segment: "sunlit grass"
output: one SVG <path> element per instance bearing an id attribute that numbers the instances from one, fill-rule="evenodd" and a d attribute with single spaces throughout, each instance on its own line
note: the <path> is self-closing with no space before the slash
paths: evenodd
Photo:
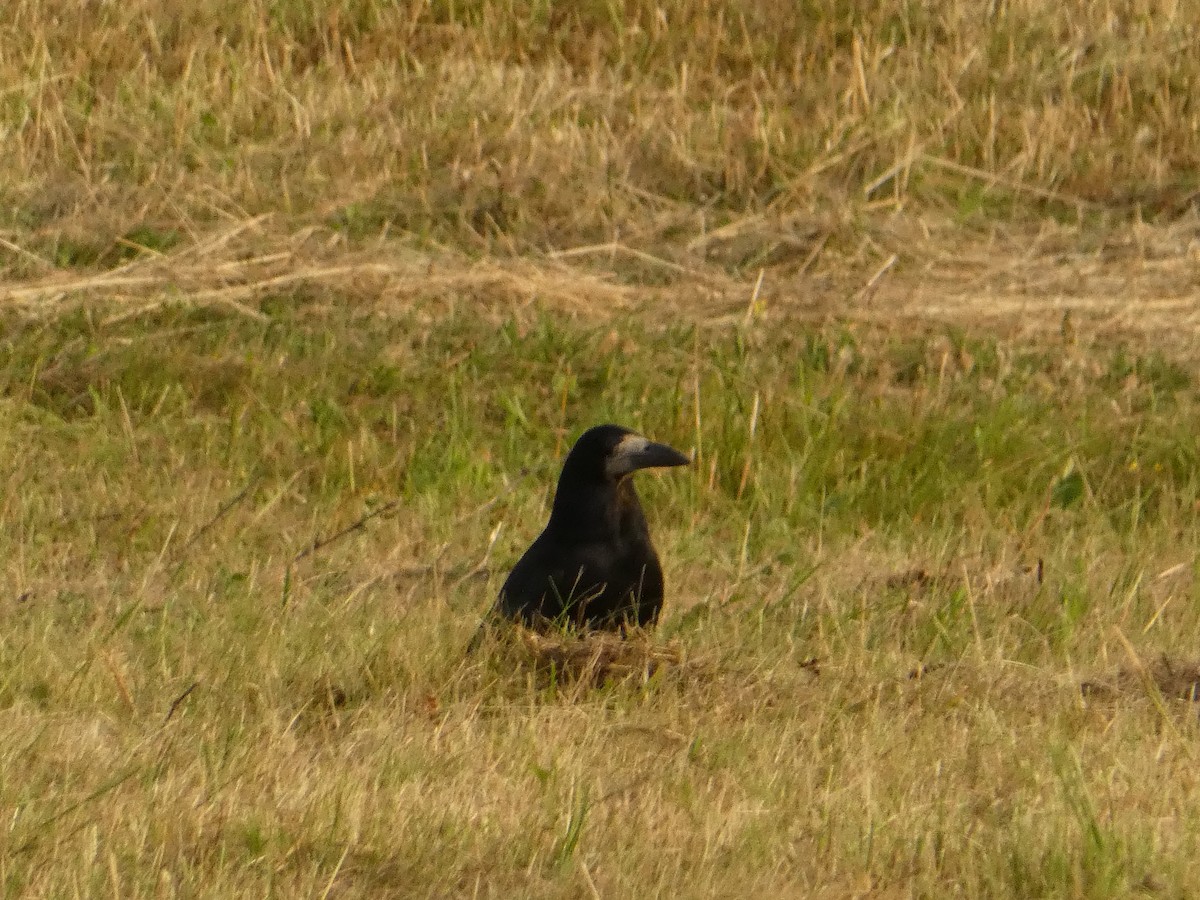
<path id="1" fill-rule="evenodd" d="M 952 0 L 928 8 L 910 3 L 631 2 L 558 6 L 520 0 L 420 3 L 349 0 L 320 5 L 272 0 L 204 4 L 183 14 L 160 2 L 64 4 L 55 0 L 13 0 L 0 27 L 0 129 L 7 150 L 0 165 L 0 227 L 29 233 L 21 266 L 115 266 L 141 247 L 155 252 L 228 220 L 270 213 L 294 228 L 323 224 L 353 243 L 374 241 L 383 233 L 503 255 L 619 240 L 663 256 L 709 260 L 751 274 L 762 264 L 800 266 L 823 233 L 831 252 L 853 252 L 859 231 L 893 215 L 924 211 L 984 231 L 998 219 L 1027 221 L 1047 215 L 1092 227 L 1142 216 L 1169 218 L 1187 209 L 1197 190 L 1196 85 L 1200 56 L 1184 7 L 1174 2 L 1063 4 L 1039 0 L 989 7 Z"/>

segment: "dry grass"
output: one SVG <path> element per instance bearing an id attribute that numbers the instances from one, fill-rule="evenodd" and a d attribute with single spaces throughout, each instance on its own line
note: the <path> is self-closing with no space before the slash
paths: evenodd
<path id="1" fill-rule="evenodd" d="M 1195 204 L 1200 53 L 1189 8 L 1179 3 L 756 3 L 290 2 L 12 0 L 0 27 L 0 455 L 0 883 L 8 896 L 439 896 L 1186 897 L 1197 893 L 1197 566 Z M 467 659 L 462 652 L 508 567 L 541 523 L 559 455 L 583 425 L 614 418 L 697 452 L 694 477 L 643 481 L 670 589 L 661 629 L 628 640 L 517 635 Z"/>
<path id="2" fill-rule="evenodd" d="M 136 311 L 176 298 L 248 312 L 264 296 L 301 291 L 407 311 L 416 301 L 443 300 L 506 312 L 530 304 L 591 316 L 665 307 L 698 321 L 739 321 L 756 311 L 1031 322 L 1056 328 L 1067 309 L 1105 328 L 1166 332 L 1197 322 L 1190 277 L 1197 253 L 1191 217 L 1196 185 L 1198 51 L 1178 3 L 1003 4 L 987 13 L 968 3 L 779 6 L 767 4 L 680 3 L 551 10 L 539 4 L 343 2 L 317 13 L 288 1 L 214 5 L 201 15 L 158 2 L 114 4 L 18 1 L 0 28 L 0 129 L 7 149 L 0 171 L 0 298 L 39 310 L 107 300 Z"/>
<path id="3" fill-rule="evenodd" d="M 516 642 L 517 655 L 512 662 L 514 668 L 528 667 L 544 673 L 554 682 L 566 680 L 587 688 L 613 680 L 628 678 L 649 679 L 666 672 L 676 675 L 700 670 L 700 666 L 686 660 L 678 642 L 660 643 L 647 634 L 632 634 L 624 636 L 601 633 L 576 636 L 538 633 L 524 628 L 517 628 L 510 640 Z"/>
<path id="4" fill-rule="evenodd" d="M 852 251 L 869 221 L 925 210 L 985 227 L 996 219 L 1051 214 L 1081 223 L 1176 213 L 1189 207 L 1197 186 L 1197 51 L 1190 15 L 1175 1 L 1068 5 L 1033 0 L 985 9 L 950 0 L 928 9 L 896 1 L 880 4 L 640 3 L 560 9 L 525 2 L 410 3 L 346 0 L 318 11 L 303 4 L 266 0 L 241 4 L 103 3 L 15 0 L 0 30 L 0 124 L 7 146 L 0 184 L 11 226 L 35 238 L 20 266 L 111 263 L 139 245 L 156 249 L 256 215 L 281 215 L 294 227 L 327 224 L 357 242 L 398 234 L 493 255 L 618 243 L 683 266 L 697 255 L 745 272 L 769 265 L 799 267 L 823 244 Z"/>

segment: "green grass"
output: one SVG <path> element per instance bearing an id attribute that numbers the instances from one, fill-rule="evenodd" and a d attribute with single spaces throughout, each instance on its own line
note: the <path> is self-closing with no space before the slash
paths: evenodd
<path id="1" fill-rule="evenodd" d="M 8 475 L 0 517 L 4 628 L 0 638 L 0 875 L 8 895 L 418 895 L 741 894 L 1124 897 L 1140 890 L 1183 897 L 1195 883 L 1194 708 L 1146 686 L 1083 698 L 1078 683 L 1135 665 L 1130 657 L 1190 659 L 1200 627 L 1194 573 L 1198 494 L 1192 428 L 1198 400 L 1189 362 L 1130 344 L 1009 343 L 979 332 L 795 323 L 795 329 L 666 327 L 636 318 L 620 328 L 629 353 L 611 353 L 608 328 L 541 314 L 501 317 L 333 313 L 295 301 L 271 305 L 268 321 L 179 306 L 105 325 L 92 315 L 3 322 L 0 403 Z M 508 567 L 541 526 L 560 455 L 583 426 L 618 420 L 698 454 L 695 469 L 640 480 L 666 570 L 670 597 L 657 642 L 675 641 L 690 662 L 594 686 L 540 680 L 520 656 L 491 651 L 465 662 L 461 652 Z M 361 527 L 296 561 L 302 550 L 383 509 Z"/>

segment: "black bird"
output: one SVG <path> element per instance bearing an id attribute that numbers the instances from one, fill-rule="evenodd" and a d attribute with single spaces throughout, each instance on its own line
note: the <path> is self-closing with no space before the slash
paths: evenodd
<path id="1" fill-rule="evenodd" d="M 495 609 L 498 614 L 534 627 L 549 621 L 585 628 L 615 629 L 627 625 L 647 626 L 656 623 L 663 603 L 663 574 L 631 476 L 638 469 L 687 465 L 691 459 L 667 445 L 654 442 L 623 427 L 609 424 L 590 428 L 577 441 L 565 459 L 547 526 L 513 568 L 500 592 Z"/>

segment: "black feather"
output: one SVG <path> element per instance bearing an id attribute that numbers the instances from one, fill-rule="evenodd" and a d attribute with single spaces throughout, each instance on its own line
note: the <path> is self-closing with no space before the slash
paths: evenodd
<path id="1" fill-rule="evenodd" d="M 495 610 L 502 616 L 536 627 L 552 621 L 581 628 L 613 629 L 626 625 L 648 626 L 657 622 L 663 603 L 664 587 L 662 570 L 631 475 L 640 468 L 686 465 L 690 459 L 666 445 L 654 443 L 619 425 L 601 425 L 587 430 L 569 452 L 559 479 L 549 523 L 512 569 L 500 593 Z"/>

